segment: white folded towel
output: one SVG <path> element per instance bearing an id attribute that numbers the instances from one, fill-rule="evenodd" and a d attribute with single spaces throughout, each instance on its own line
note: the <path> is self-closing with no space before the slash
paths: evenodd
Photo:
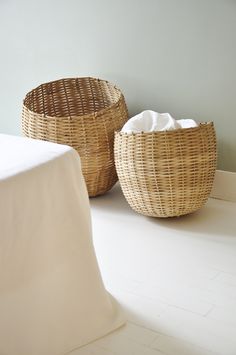
<path id="1" fill-rule="evenodd" d="M 130 133 L 148 132 L 159 131 L 175 130 L 176 129 L 193 127 L 197 126 L 196 121 L 189 119 L 185 120 L 183 119 L 179 120 L 175 120 L 169 113 L 158 113 L 150 110 L 146 110 L 129 119 L 123 127 L 121 132 Z"/>
<path id="2" fill-rule="evenodd" d="M 192 119 L 179 119 L 181 120 L 177 120 L 177 121 L 181 128 L 191 128 L 196 127 L 199 125 Z"/>

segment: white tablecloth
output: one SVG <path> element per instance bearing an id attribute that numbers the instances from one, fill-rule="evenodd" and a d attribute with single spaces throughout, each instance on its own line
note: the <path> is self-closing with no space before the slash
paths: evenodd
<path id="1" fill-rule="evenodd" d="M 123 324 L 123 319 L 109 294 L 105 291 L 97 264 L 92 241 L 89 202 L 78 155 L 71 147 L 19 137 L 0 135 L 0 355 L 55 355 L 64 354 L 75 348 L 94 340 L 113 330 Z"/>

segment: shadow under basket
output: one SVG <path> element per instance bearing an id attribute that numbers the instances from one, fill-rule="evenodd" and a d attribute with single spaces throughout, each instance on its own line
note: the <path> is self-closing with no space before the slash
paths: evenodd
<path id="1" fill-rule="evenodd" d="M 111 189 L 117 180 L 117 176 L 114 163 L 114 131 L 120 130 L 128 118 L 128 113 L 124 97 L 120 90 L 107 81 L 88 77 L 74 78 L 62 79 L 43 84 L 34 89 L 26 95 L 23 103 L 22 120 L 22 129 L 25 136 L 71 146 L 79 153 L 81 160 L 82 170 L 87 187 L 89 196 L 96 196 L 104 193 Z"/>
<path id="2" fill-rule="evenodd" d="M 191 213 L 199 209 L 204 205 L 208 198 L 212 188 L 216 167 L 217 156 L 216 149 L 216 137 L 213 122 L 202 123 L 197 127 L 161 132 L 136 133 L 131 134 L 116 132 L 115 137 L 114 151 L 116 168 L 121 187 L 125 197 L 130 206 L 137 212 L 147 216 L 160 217 L 170 217 L 179 216 Z"/>

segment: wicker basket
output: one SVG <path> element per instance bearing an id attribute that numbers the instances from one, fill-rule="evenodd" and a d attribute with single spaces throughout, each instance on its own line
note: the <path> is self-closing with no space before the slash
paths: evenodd
<path id="1" fill-rule="evenodd" d="M 128 113 L 123 94 L 108 81 L 86 77 L 82 78 L 75 78 L 63 79 L 43 84 L 39 86 L 27 94 L 23 102 L 22 121 L 22 129 L 25 136 L 38 139 L 69 145 L 78 151 L 81 158 L 82 168 L 88 190 L 89 196 L 96 196 L 102 194 L 111 189 L 117 180 L 117 176 L 114 163 L 113 144 L 114 146 L 114 132 L 122 127 L 128 118 Z"/>
<path id="2" fill-rule="evenodd" d="M 129 134 L 117 132 L 115 134 L 115 145 L 114 149 L 116 169 L 122 190 L 130 206 L 136 211 L 147 216 L 160 217 L 170 217 L 184 215 L 195 211 L 202 207 L 207 200 L 212 187 L 216 166 L 216 139 L 214 127 L 212 122 L 200 124 L 198 127 L 171 131 Z"/>

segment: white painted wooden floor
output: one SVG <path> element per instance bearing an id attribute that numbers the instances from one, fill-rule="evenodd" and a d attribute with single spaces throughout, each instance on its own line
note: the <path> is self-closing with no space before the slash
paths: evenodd
<path id="1" fill-rule="evenodd" d="M 127 325 L 115 332 L 91 344 L 72 352 L 71 355 L 212 355 L 236 355 L 236 203 L 228 202 L 212 199 L 198 212 L 184 217 L 169 219 L 157 219 L 144 217 L 131 210 L 121 192 L 118 185 L 109 194 L 91 200 L 94 242 L 99 264 L 106 287 L 121 305 L 127 318 Z"/>

